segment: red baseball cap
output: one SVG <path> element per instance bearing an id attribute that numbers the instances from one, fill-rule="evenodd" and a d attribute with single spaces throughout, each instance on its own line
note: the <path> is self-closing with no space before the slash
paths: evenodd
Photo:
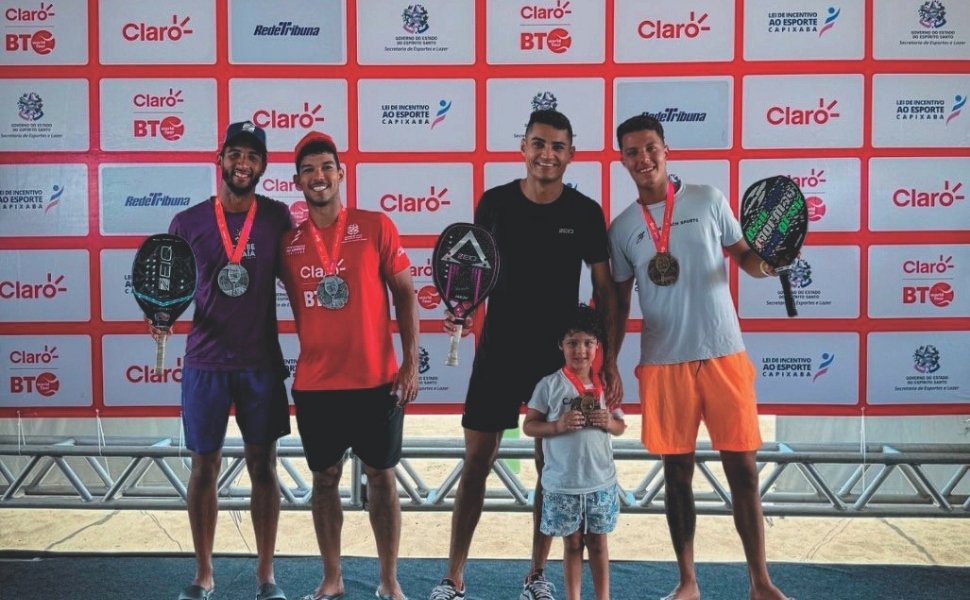
<path id="1" fill-rule="evenodd" d="M 332 137 L 327 134 L 317 131 L 311 131 L 298 141 L 294 149 L 294 159 L 297 169 L 299 169 L 299 163 L 303 155 L 305 149 L 312 144 L 320 144 L 325 146 L 325 151 L 332 153 L 337 160 L 339 166 L 339 158 L 335 143 Z"/>

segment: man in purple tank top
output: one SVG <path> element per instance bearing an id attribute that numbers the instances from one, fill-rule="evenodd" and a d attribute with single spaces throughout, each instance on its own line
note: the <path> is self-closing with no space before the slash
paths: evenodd
<path id="1" fill-rule="evenodd" d="M 276 307 L 276 284 L 280 238 L 292 225 L 286 204 L 255 194 L 255 188 L 267 165 L 265 132 L 249 121 L 230 124 L 217 160 L 222 177 L 217 195 L 176 214 L 168 231 L 188 240 L 197 261 L 198 279 L 192 328 L 188 335 L 183 371 L 181 404 L 186 443 L 192 458 L 187 504 L 196 558 L 196 574 L 191 584 L 183 589 L 178 600 L 207 600 L 215 586 L 212 559 L 217 513 L 216 489 L 230 408 L 235 407 L 236 420 L 244 440 L 246 464 L 253 489 L 250 506 L 257 547 L 257 600 L 285 600 L 285 595 L 275 582 L 273 560 L 280 509 L 280 496 L 276 471 L 276 439 L 289 434 L 289 414 L 284 382 L 287 375 L 278 338 Z"/>

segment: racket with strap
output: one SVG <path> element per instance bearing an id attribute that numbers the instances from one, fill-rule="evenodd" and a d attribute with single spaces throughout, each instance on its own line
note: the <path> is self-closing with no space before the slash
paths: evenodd
<path id="1" fill-rule="evenodd" d="M 480 226 L 469 223 L 455 223 L 448 226 L 437 239 L 432 256 L 433 281 L 438 292 L 448 309 L 454 316 L 455 327 L 450 342 L 446 365 L 455 367 L 458 363 L 458 348 L 465 317 L 481 304 L 494 287 L 498 279 L 499 269 L 499 257 L 495 240 L 490 231 Z"/>
<path id="2" fill-rule="evenodd" d="M 789 317 L 797 316 L 797 312 L 791 289 L 788 271 L 798 255 L 808 230 L 808 214 L 806 201 L 797 184 L 788 177 L 776 176 L 760 180 L 750 185 L 741 199 L 740 222 L 745 241 L 760 258 L 777 272 L 781 280 L 786 309 Z"/>
<path id="3" fill-rule="evenodd" d="M 157 346 L 155 372 L 161 372 L 164 364 L 165 344 L 167 335 L 175 321 L 193 301 L 196 289 L 197 270 L 194 253 L 187 241 L 178 236 L 170 234 L 158 234 L 148 237 L 139 248 L 132 264 L 132 292 L 139 306 L 152 326 L 163 333 L 156 338 Z"/>

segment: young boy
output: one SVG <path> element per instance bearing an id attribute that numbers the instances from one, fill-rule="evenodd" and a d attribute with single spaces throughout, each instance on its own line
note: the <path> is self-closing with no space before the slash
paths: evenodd
<path id="1" fill-rule="evenodd" d="M 606 534 L 615 529 L 619 508 L 616 472 L 609 435 L 621 435 L 626 428 L 621 410 L 611 412 L 605 408 L 602 383 L 597 372 L 592 367 L 603 333 L 599 316 L 591 307 L 580 304 L 565 328 L 559 345 L 565 358 L 565 367 L 539 380 L 529 404 L 523 427 L 524 434 L 542 439 L 545 463 L 540 477 L 543 489 L 543 505 L 540 528 L 543 534 L 563 537 L 566 600 L 578 600 L 580 596 L 584 547 L 588 547 L 596 600 L 609 600 L 609 570 Z"/>

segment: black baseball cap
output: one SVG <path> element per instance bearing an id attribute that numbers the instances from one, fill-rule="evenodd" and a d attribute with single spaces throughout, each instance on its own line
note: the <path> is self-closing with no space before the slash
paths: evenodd
<path id="1" fill-rule="evenodd" d="M 224 148 L 234 142 L 242 138 L 248 139 L 255 144 L 255 147 L 265 156 L 267 152 L 265 131 L 250 121 L 243 121 L 230 124 L 227 129 L 222 147 Z"/>

